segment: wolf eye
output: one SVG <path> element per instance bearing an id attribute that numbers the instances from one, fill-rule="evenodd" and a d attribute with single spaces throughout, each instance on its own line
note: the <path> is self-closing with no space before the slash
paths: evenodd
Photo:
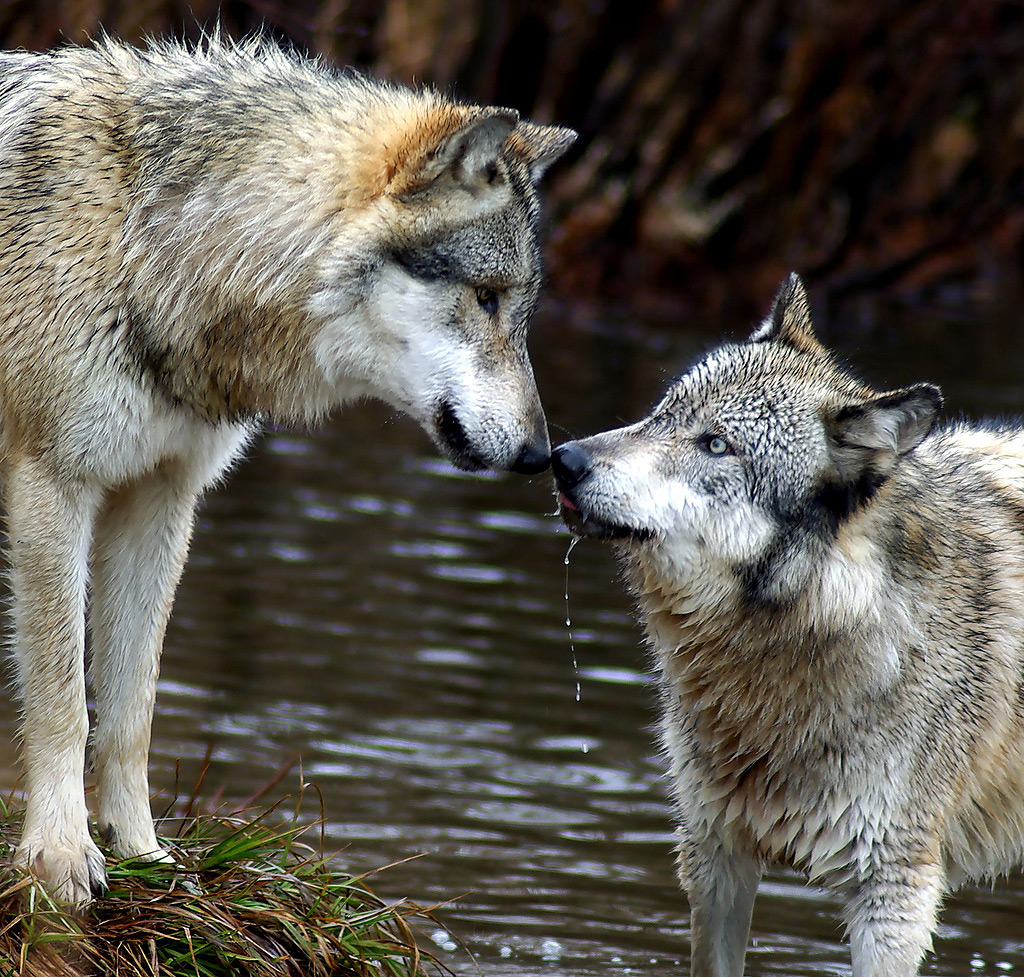
<path id="1" fill-rule="evenodd" d="M 719 456 L 731 453 L 732 449 L 728 442 L 720 436 L 707 435 L 703 440 L 703 445 L 710 454 Z"/>
<path id="2" fill-rule="evenodd" d="M 489 315 L 496 315 L 498 311 L 498 294 L 492 289 L 482 286 L 476 288 L 476 297 L 479 304 Z"/>

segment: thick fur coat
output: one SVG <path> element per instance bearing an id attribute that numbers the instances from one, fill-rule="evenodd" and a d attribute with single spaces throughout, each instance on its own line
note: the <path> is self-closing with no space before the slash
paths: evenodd
<path id="1" fill-rule="evenodd" d="M 262 420 L 311 421 L 355 397 L 374 396 L 413 416 L 457 466 L 537 472 L 546 467 L 550 446 L 526 348 L 526 334 L 541 283 L 536 180 L 573 140 L 571 131 L 523 122 L 513 110 L 461 104 L 430 90 L 415 91 L 340 72 L 260 40 L 236 44 L 214 38 L 198 49 L 162 42 L 141 51 L 111 40 L 46 54 L 0 54 L 0 449 L 13 593 L 13 646 L 21 704 L 27 814 L 18 858 L 62 900 L 81 904 L 104 882 L 103 858 L 92 837 L 82 788 L 88 725 L 84 663 L 87 593 L 96 715 L 94 742 L 99 829 L 118 855 L 163 858 L 149 810 L 147 757 L 159 654 L 175 587 L 184 564 L 196 498 L 237 459 Z"/>
<path id="2" fill-rule="evenodd" d="M 765 865 L 790 865 L 844 894 L 855 977 L 912 977 L 930 945 L 942 896 L 965 879 L 995 877 L 1024 860 L 1024 430 L 1009 426 L 935 425 L 941 394 L 928 383 L 879 394 L 852 376 L 814 336 L 804 289 L 795 275 L 779 291 L 771 314 L 747 342 L 719 347 L 672 384 L 652 414 L 636 424 L 561 446 L 552 455 L 563 514 L 573 532 L 610 539 L 618 549 L 660 672 L 663 733 L 679 813 L 679 874 L 691 904 L 693 976 L 740 977 L 757 881 Z"/>

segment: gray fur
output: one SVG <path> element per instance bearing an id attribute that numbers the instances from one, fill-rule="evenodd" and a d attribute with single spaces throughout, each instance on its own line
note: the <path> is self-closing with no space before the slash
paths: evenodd
<path id="1" fill-rule="evenodd" d="M 694 977 L 739 977 L 756 882 L 766 864 L 791 865 L 844 895 L 855 977 L 913 977 L 930 943 L 943 894 L 964 880 L 997 876 L 1024 860 L 1024 431 L 1017 427 L 935 425 L 942 397 L 929 383 L 879 394 L 849 374 L 813 336 L 805 290 L 795 275 L 780 290 L 771 314 L 748 342 L 720 347 L 675 382 L 651 415 L 634 425 L 561 446 L 552 455 L 564 517 L 575 533 L 613 539 L 637 601 L 662 682 L 663 740 L 671 767 L 679 815 L 680 876 L 690 898 Z"/>

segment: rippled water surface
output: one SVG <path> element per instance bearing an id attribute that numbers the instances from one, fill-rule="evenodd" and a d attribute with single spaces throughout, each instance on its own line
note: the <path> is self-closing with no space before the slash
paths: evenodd
<path id="1" fill-rule="evenodd" d="M 212 748 L 207 787 L 237 801 L 252 795 L 293 759 L 323 794 L 330 845 L 359 872 L 409 858 L 378 876 L 380 894 L 445 905 L 437 913 L 445 928 L 424 937 L 457 974 L 519 975 L 682 974 L 688 966 L 687 906 L 673 879 L 671 827 L 661 763 L 653 748 L 654 698 L 638 636 L 609 551 L 591 540 L 576 546 L 566 567 L 568 537 L 554 517 L 549 479 L 461 475 L 437 458 L 414 424 L 369 404 L 345 411 L 316 433 L 271 432 L 227 483 L 206 501 L 167 640 L 154 735 L 153 782 L 166 796 L 174 790 L 174 765 L 189 783 Z M 574 322 L 564 311 L 548 308 L 534 333 L 535 360 L 556 441 L 640 417 L 672 372 L 724 335 L 743 336 L 751 323 Z M 910 317 L 869 329 L 833 321 L 825 331 L 871 379 L 882 385 L 927 378 L 943 384 L 953 412 L 1024 414 L 1024 347 L 1015 315 L 980 322 L 921 322 Z M 748 975 L 849 974 L 836 900 L 790 875 L 771 875 L 760 890 L 747 966 Z M 1017 877 L 993 889 L 964 889 L 946 907 L 938 950 L 925 972 L 944 975 L 1024 973 L 1024 884 Z M 0 770 L 8 787 L 15 779 L 12 705 L 3 709 Z"/>

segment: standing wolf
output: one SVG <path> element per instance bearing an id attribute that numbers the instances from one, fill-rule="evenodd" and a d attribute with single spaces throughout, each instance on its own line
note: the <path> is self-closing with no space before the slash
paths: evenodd
<path id="1" fill-rule="evenodd" d="M 855 977 L 911 977 L 929 948 L 943 894 L 961 881 L 1004 873 L 1024 857 L 1024 429 L 958 425 L 932 430 L 941 401 L 938 389 L 924 383 L 880 394 L 856 380 L 815 340 L 803 286 L 793 275 L 780 291 L 769 316 L 748 342 L 717 349 L 674 383 L 649 417 L 633 425 L 563 445 L 552 457 L 564 519 L 575 533 L 613 540 L 621 555 L 661 672 L 663 742 L 670 760 L 679 818 L 679 866 L 691 907 L 693 976 L 740 977 L 759 874 L 766 864 L 789 864 L 844 894 Z"/>
<path id="2" fill-rule="evenodd" d="M 571 131 L 521 122 L 513 110 L 458 104 L 431 91 L 412 91 L 333 71 L 259 40 L 235 45 L 215 37 L 197 51 L 167 42 L 141 52 L 108 39 L 91 48 L 0 55 L 0 459 L 8 520 L 15 651 L 28 802 L 18 858 L 62 900 L 79 904 L 104 882 L 103 858 L 91 839 L 82 783 L 88 725 L 84 665 L 86 589 L 97 724 L 94 738 L 99 830 L 119 855 L 163 857 L 153 830 L 146 769 L 158 660 L 175 587 L 184 564 L 197 496 L 237 459 L 261 420 L 310 421 L 354 397 L 375 396 L 413 416 L 458 466 L 537 472 L 547 467 L 549 438 L 524 343 L 540 282 L 536 180 L 573 140 Z"/>

